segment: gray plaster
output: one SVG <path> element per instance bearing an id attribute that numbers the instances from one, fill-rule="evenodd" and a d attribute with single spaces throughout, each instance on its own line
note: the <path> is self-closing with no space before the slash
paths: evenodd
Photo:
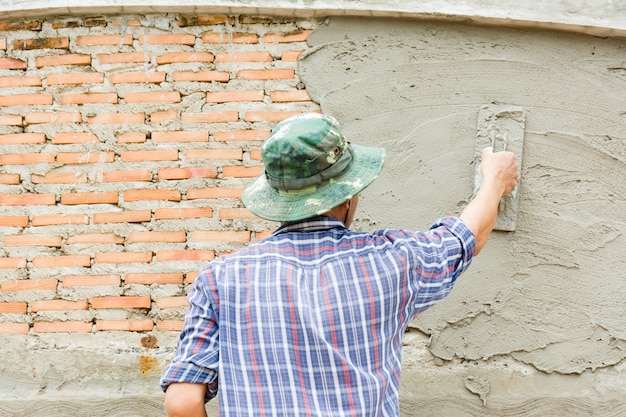
<path id="1" fill-rule="evenodd" d="M 543 397 L 562 396 L 572 377 L 593 393 L 593 400 L 625 398 L 625 381 L 606 383 L 623 369 L 626 352 L 626 332 L 622 321 L 626 311 L 623 295 L 626 290 L 625 259 L 626 123 L 624 103 L 626 40 L 602 39 L 561 33 L 391 20 L 333 18 L 309 37 L 311 48 L 301 59 L 300 70 L 310 95 L 321 104 L 323 112 L 339 117 L 349 139 L 357 143 L 387 147 L 388 157 L 382 175 L 362 196 L 356 226 L 368 229 L 384 226 L 422 229 L 441 214 L 459 214 L 471 196 L 473 185 L 473 162 L 478 113 L 484 103 L 515 104 L 525 109 L 526 123 L 517 226 L 515 232 L 497 232 L 448 298 L 416 319 L 413 326 L 428 335 L 428 352 L 452 370 L 465 362 L 496 365 L 487 375 L 493 397 L 512 363 L 526 367 L 517 372 L 527 376 L 524 383 L 544 387 Z M 429 361 L 426 357 L 416 368 L 407 367 L 402 376 L 412 380 Z M 504 398 L 512 399 L 511 392 L 524 392 L 529 386 L 505 384 Z M 550 384 L 544 385 L 542 375 L 552 375 Z M 569 391 L 568 403 L 581 394 Z"/>

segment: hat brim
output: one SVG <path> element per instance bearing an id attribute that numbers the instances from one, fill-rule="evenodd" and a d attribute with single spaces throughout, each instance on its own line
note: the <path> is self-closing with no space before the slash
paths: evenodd
<path id="1" fill-rule="evenodd" d="M 353 197 L 370 185 L 379 174 L 383 167 L 385 154 L 384 148 L 368 147 L 351 144 L 353 158 L 349 166 L 339 175 L 311 189 L 295 192 L 282 192 L 269 185 L 264 173 L 245 189 L 242 196 L 243 203 L 252 213 L 266 220 L 285 222 L 301 220 L 323 214 Z"/>

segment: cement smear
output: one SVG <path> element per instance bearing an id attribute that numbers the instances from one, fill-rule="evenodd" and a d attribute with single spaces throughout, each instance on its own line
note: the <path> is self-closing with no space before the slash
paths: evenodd
<path id="1" fill-rule="evenodd" d="M 310 95 L 321 104 L 323 112 L 339 117 L 350 140 L 359 144 L 385 146 L 389 155 L 382 176 L 362 195 L 357 226 L 366 229 L 384 226 L 424 229 L 439 215 L 460 213 L 472 193 L 474 142 L 479 108 L 490 103 L 520 106 L 526 111 L 525 140 L 516 231 L 497 232 L 449 297 L 414 321 L 414 327 L 426 335 L 427 354 L 406 350 L 403 378 L 412 389 L 405 390 L 405 406 L 430 404 L 426 415 L 575 415 L 622 415 L 626 406 L 626 377 L 622 376 L 626 354 L 625 295 L 626 195 L 626 41 L 562 33 L 392 20 L 332 18 L 309 37 L 311 48 L 301 59 L 300 72 Z M 463 412 L 449 414 L 436 405 L 438 397 L 447 404 L 467 404 Z M 480 396 L 467 387 L 468 382 L 481 381 Z M 421 382 L 431 376 L 436 388 Z"/>

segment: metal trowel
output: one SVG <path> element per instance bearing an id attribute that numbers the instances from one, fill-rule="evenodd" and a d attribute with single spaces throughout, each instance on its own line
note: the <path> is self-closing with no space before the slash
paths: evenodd
<path id="1" fill-rule="evenodd" d="M 523 108 L 519 106 L 490 104 L 482 106 L 479 112 L 475 141 L 474 164 L 475 170 L 473 195 L 476 194 L 481 185 L 480 162 L 482 150 L 486 147 L 492 146 L 494 152 L 507 150 L 513 152 L 521 170 L 525 122 L 525 113 Z M 501 198 L 494 230 L 509 231 L 514 231 L 516 228 L 518 209 L 519 189 L 520 185 L 519 180 L 517 186 L 508 194 Z"/>

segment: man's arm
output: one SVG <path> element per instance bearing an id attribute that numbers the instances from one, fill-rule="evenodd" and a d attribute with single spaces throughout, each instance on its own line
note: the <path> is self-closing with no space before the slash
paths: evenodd
<path id="1" fill-rule="evenodd" d="M 495 223 L 499 204 L 501 197 L 509 193 L 517 185 L 518 171 L 518 164 L 512 152 L 501 152 L 493 153 L 492 148 L 488 147 L 482 151 L 480 170 L 482 178 L 482 184 L 477 194 L 462 212 L 460 217 L 474 234 L 476 242 L 475 256 L 479 253 L 487 242 Z"/>
<path id="2" fill-rule="evenodd" d="M 173 383 L 169 385 L 165 394 L 165 407 L 168 417 L 207 417 L 204 399 L 207 387 L 206 384 L 182 383 Z"/>

